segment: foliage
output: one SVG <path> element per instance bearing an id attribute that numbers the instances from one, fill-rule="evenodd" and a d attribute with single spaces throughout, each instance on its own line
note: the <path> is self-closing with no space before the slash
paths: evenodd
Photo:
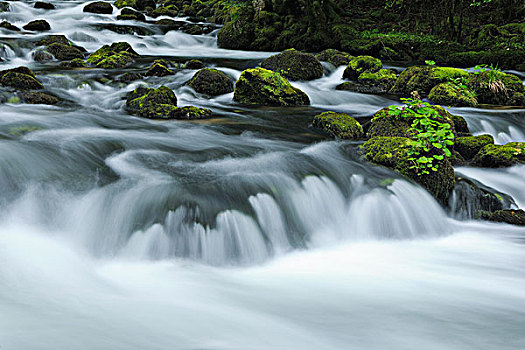
<path id="1" fill-rule="evenodd" d="M 410 168 L 415 170 L 418 175 L 430 174 L 430 171 L 438 171 L 439 165 L 434 161 L 439 161 L 444 159 L 444 157 L 451 157 L 453 152 L 448 148 L 454 144 L 454 136 L 450 124 L 440 121 L 441 117 L 435 108 L 428 103 L 421 101 L 417 93 L 410 98 L 402 99 L 406 105 L 400 108 L 397 106 L 389 106 L 389 112 L 399 118 L 408 118 L 412 120 L 411 130 L 412 138 L 409 144 L 411 148 L 409 152 L 410 157 L 409 159 L 413 164 Z"/>

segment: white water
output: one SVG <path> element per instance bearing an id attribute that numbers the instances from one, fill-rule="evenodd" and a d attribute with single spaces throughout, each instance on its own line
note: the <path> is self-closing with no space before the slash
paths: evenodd
<path id="1" fill-rule="evenodd" d="M 182 85 L 195 72 L 182 70 L 173 76 L 145 80 L 153 86 L 165 84 L 176 92 L 180 105 L 206 106 L 225 118 L 210 123 L 156 122 L 130 117 L 124 111 L 121 96 L 141 82 L 118 86 L 96 82 L 97 71 L 51 72 L 37 70 L 38 77 L 51 91 L 78 104 L 72 108 L 0 104 L 0 350 L 73 349 L 417 349 L 525 349 L 525 229 L 503 224 L 452 220 L 427 192 L 383 168 L 371 166 L 348 155 L 342 142 L 313 142 L 309 125 L 312 115 L 323 109 L 339 110 L 362 117 L 395 102 L 382 97 L 333 90 L 341 79 L 342 69 L 335 69 L 317 81 L 293 83 L 307 92 L 314 106 L 309 109 L 251 109 L 232 103 L 231 94 L 209 99 Z M 217 49 L 213 36 L 192 36 L 176 32 L 141 37 L 96 30 L 89 25 L 115 22 L 116 11 L 111 15 L 83 15 L 83 2 L 56 2 L 57 11 L 34 10 L 31 3 L 12 2 L 12 12 L 0 14 L 18 27 L 37 17 L 49 20 L 53 33 L 61 33 L 91 51 L 114 41 L 129 41 L 141 55 L 203 57 L 235 79 L 242 69 L 220 61 L 232 57 L 249 67 L 270 54 Z M 474 134 L 491 133 L 499 143 L 525 140 L 523 110 L 495 111 L 460 108 L 453 111 L 465 116 Z M 458 172 L 512 196 L 520 208 L 525 206 L 525 166 L 504 169 L 458 168 Z M 29 48 L 2 48 L 3 68 L 26 64 L 38 69 L 56 64 L 38 65 L 32 61 Z M 41 128 L 21 136 L 13 136 L 13 129 L 27 125 Z M 4 31 L 0 38 L 7 43 L 22 34 Z"/>

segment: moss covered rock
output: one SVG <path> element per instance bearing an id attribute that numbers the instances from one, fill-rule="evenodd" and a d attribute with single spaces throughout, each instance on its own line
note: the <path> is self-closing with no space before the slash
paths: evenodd
<path id="1" fill-rule="evenodd" d="M 58 43 L 54 43 L 46 47 L 46 50 L 52 54 L 56 59 L 61 61 L 66 60 L 81 59 L 85 56 L 83 52 L 77 48 L 69 45 Z"/>
<path id="2" fill-rule="evenodd" d="M 169 5 L 171 6 L 161 6 L 157 8 L 150 13 L 149 14 L 151 17 L 156 18 L 160 16 L 176 17 L 179 13 L 179 9 L 175 6 L 173 5 Z"/>
<path id="3" fill-rule="evenodd" d="M 235 85 L 234 96 L 234 100 L 241 103 L 250 104 L 256 104 L 278 106 L 309 105 L 310 101 L 307 95 L 301 90 L 292 86 L 285 78 L 278 73 L 261 68 L 244 70 Z"/>
<path id="4" fill-rule="evenodd" d="M 254 12 L 252 6 L 232 6 L 232 7 L 228 16 L 236 18 L 224 24 L 217 34 L 217 43 L 219 47 L 230 49 L 249 49 L 255 40 L 255 30 L 256 26 L 253 20 L 253 16 Z"/>
<path id="5" fill-rule="evenodd" d="M 519 102 L 519 95 L 514 96 L 515 93 L 521 94 L 525 93 L 525 88 L 520 78 L 514 75 L 494 70 L 493 71 L 487 70 L 476 74 L 470 74 L 468 84 L 469 88 L 475 91 L 479 102 L 485 104 L 506 105 L 510 104 L 513 97 L 518 100 L 512 102 Z"/>
<path id="6" fill-rule="evenodd" d="M 201 69 L 205 67 L 205 66 L 202 61 L 194 59 L 192 60 L 190 60 L 185 63 L 184 68 L 189 69 L 193 69 L 191 70 L 197 69 Z"/>
<path id="7" fill-rule="evenodd" d="M 372 73 L 378 72 L 382 67 L 382 62 L 378 59 L 371 56 L 359 56 L 352 59 L 345 70 L 343 74 L 343 79 L 356 80 L 363 73 L 367 72 Z"/>
<path id="8" fill-rule="evenodd" d="M 31 104 L 37 104 L 54 105 L 60 102 L 60 99 L 55 96 L 42 92 L 24 92 L 22 95 L 22 99 L 24 103 Z"/>
<path id="9" fill-rule="evenodd" d="M 100 14 L 111 14 L 113 11 L 113 7 L 110 3 L 101 1 L 96 1 L 91 3 L 90 3 L 83 8 L 83 12 L 93 13 Z"/>
<path id="10" fill-rule="evenodd" d="M 61 67 L 72 68 L 81 68 L 86 67 L 86 62 L 83 60 L 79 58 L 77 58 L 69 61 L 61 62 L 60 65 Z"/>
<path id="11" fill-rule="evenodd" d="M 512 224 L 512 225 L 525 226 L 525 211 L 520 209 L 509 209 L 507 210 L 498 210 L 493 212 L 487 211 L 482 211 L 478 212 L 478 218 L 484 220 Z"/>
<path id="12" fill-rule="evenodd" d="M 410 167 L 414 164 L 409 159 L 410 139 L 402 137 L 375 137 L 368 140 L 363 146 L 365 160 L 388 167 L 412 179 L 427 189 L 441 204 L 446 205 L 455 183 L 455 177 L 453 168 L 449 161 L 445 158 L 443 160 L 437 161 L 438 171 L 430 171 L 429 174 L 419 175 Z"/>
<path id="13" fill-rule="evenodd" d="M 354 57 L 348 53 L 333 49 L 326 49 L 320 53 L 315 56 L 318 60 L 330 63 L 336 67 L 343 66 L 347 66 Z"/>
<path id="14" fill-rule="evenodd" d="M 229 93 L 233 91 L 233 84 L 225 73 L 216 69 L 204 68 L 195 73 L 191 80 L 189 80 L 186 84 L 193 88 L 197 92 L 213 96 L 225 94 Z"/>
<path id="15" fill-rule="evenodd" d="M 438 104 L 443 105 L 451 106 L 455 106 L 462 107 L 460 106 L 474 107 L 478 104 L 477 100 L 472 92 L 468 90 L 462 88 L 450 82 L 446 82 L 437 85 L 432 88 L 429 94 L 429 99 Z"/>
<path id="16" fill-rule="evenodd" d="M 123 8 L 120 14 L 116 16 L 117 20 L 130 20 L 145 21 L 146 19 L 144 15 L 140 12 L 134 10 L 130 8 Z"/>
<path id="17" fill-rule="evenodd" d="M 31 31 L 47 31 L 51 29 L 51 28 L 48 22 L 44 20 L 35 20 L 30 22 L 23 26 L 23 29 Z"/>
<path id="18" fill-rule="evenodd" d="M 505 145 L 499 145 L 489 144 L 483 147 L 475 156 L 471 162 L 477 166 L 493 168 L 513 166 L 512 165 L 525 162 L 525 142 L 512 142 Z"/>
<path id="19" fill-rule="evenodd" d="M 157 6 L 154 0 L 116 0 L 114 3 L 115 7 L 119 8 L 120 9 L 126 7 L 130 7 L 140 11 L 145 11 L 148 7 L 153 9 Z"/>
<path id="20" fill-rule="evenodd" d="M 465 160 L 470 160 L 485 146 L 490 144 L 494 144 L 494 138 L 490 135 L 486 134 L 484 135 L 474 136 L 460 137 L 456 138 L 454 148 L 457 152 L 458 151 Z"/>
<path id="21" fill-rule="evenodd" d="M 387 93 L 391 88 L 396 81 L 397 75 L 392 70 L 382 69 L 376 72 L 365 72 L 360 74 L 356 82 L 345 82 L 341 84 L 336 87 L 337 90 L 343 90 L 356 92 L 363 93 L 371 93 L 376 94 Z"/>
<path id="22" fill-rule="evenodd" d="M 313 126 L 321 129 L 333 137 L 341 139 L 354 139 L 354 140 L 363 138 L 364 134 L 362 127 L 358 121 L 346 114 L 333 112 L 325 112 L 318 115 L 314 116 L 313 122 Z"/>
<path id="23" fill-rule="evenodd" d="M 306 53 L 293 49 L 289 49 L 268 58 L 262 61 L 261 66 L 263 68 L 281 73 L 285 77 L 292 80 L 314 80 L 322 77 L 323 73 L 323 67 L 319 60 L 311 54 Z"/>
<path id="24" fill-rule="evenodd" d="M 88 64 L 94 65 L 98 68 L 110 69 L 127 67 L 134 62 L 134 58 L 138 55 L 127 42 L 118 42 L 110 45 L 105 45 L 90 55 L 87 60 Z"/>
<path id="25" fill-rule="evenodd" d="M 169 69 L 166 62 L 160 60 L 156 60 L 148 70 L 146 71 L 145 76 L 155 76 L 160 77 L 165 76 L 172 75 L 175 73 L 170 69 Z"/>
<path id="26" fill-rule="evenodd" d="M 36 90 L 44 88 L 41 82 L 37 80 L 33 72 L 29 68 L 21 66 L 16 68 L 0 71 L 0 83 L 2 86 L 6 86 L 22 90 Z"/>
<path id="27" fill-rule="evenodd" d="M 468 78 L 469 74 L 465 71 L 460 69 L 447 67 L 425 67 L 413 66 L 404 70 L 399 76 L 395 84 L 390 92 L 405 95 L 410 95 L 413 91 L 417 91 L 422 95 L 427 95 L 434 86 L 449 81 L 449 79 L 464 78 Z"/>
<path id="28" fill-rule="evenodd" d="M 36 47 L 37 46 L 48 46 L 54 43 L 58 43 L 67 45 L 71 45 L 71 44 L 67 38 L 63 35 L 48 35 L 43 38 L 35 42 Z"/>
<path id="29" fill-rule="evenodd" d="M 1 28 L 13 31 L 20 31 L 20 28 L 6 21 L 2 21 L 0 24 L 0 28 Z"/>
<path id="30" fill-rule="evenodd" d="M 212 114 L 211 110 L 203 108 L 199 108 L 192 106 L 186 106 L 184 107 L 180 107 L 175 109 L 170 112 L 169 117 L 173 119 L 183 119 L 187 120 L 204 119 L 211 118 Z"/>

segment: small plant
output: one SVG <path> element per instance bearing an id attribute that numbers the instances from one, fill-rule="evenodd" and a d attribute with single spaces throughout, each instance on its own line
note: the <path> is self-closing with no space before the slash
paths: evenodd
<path id="1" fill-rule="evenodd" d="M 468 81 L 468 79 L 464 77 L 450 78 L 449 76 L 448 81 L 448 83 L 459 93 L 463 95 L 473 99 L 477 101 L 477 94 L 473 91 L 470 90 L 467 85 Z"/>
<path id="2" fill-rule="evenodd" d="M 484 74 L 488 81 L 482 84 L 487 86 L 492 92 L 497 93 L 504 93 L 506 96 L 508 93 L 507 88 L 501 79 L 504 73 L 499 69 L 497 65 L 495 66 L 491 65 L 489 66 L 484 64 L 475 66 L 473 70 L 473 74 Z"/>
<path id="3" fill-rule="evenodd" d="M 414 169 L 418 175 L 430 174 L 430 171 L 437 171 L 440 165 L 435 162 L 445 159 L 443 157 L 451 157 L 453 152 L 448 148 L 454 144 L 454 136 L 449 123 L 439 121 L 441 117 L 435 108 L 428 103 L 421 101 L 418 92 L 413 92 L 411 98 L 401 99 L 406 105 L 401 107 L 395 106 L 389 106 L 390 113 L 399 118 L 408 118 L 412 120 L 410 132 L 413 136 L 409 143 L 410 149 L 408 152 L 409 158 L 407 159 L 413 163 L 410 169 Z"/>
<path id="4" fill-rule="evenodd" d="M 431 60 L 425 60 L 425 63 L 429 66 L 433 66 L 437 63 L 435 61 Z"/>

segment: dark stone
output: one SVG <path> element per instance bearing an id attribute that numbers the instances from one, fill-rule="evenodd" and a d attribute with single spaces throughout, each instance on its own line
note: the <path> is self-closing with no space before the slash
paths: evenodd
<path id="1" fill-rule="evenodd" d="M 38 9 L 51 10 L 55 9 L 57 7 L 51 3 L 39 1 L 38 1 L 34 3 L 34 8 Z"/>
<path id="2" fill-rule="evenodd" d="M 48 22 L 44 20 L 34 20 L 23 26 L 23 29 L 31 31 L 47 31 L 51 29 L 51 28 Z"/>
<path id="3" fill-rule="evenodd" d="M 113 10 L 113 6 L 109 3 L 101 1 L 97 1 L 87 5 L 83 8 L 83 12 L 86 12 L 100 14 L 112 14 Z"/>

